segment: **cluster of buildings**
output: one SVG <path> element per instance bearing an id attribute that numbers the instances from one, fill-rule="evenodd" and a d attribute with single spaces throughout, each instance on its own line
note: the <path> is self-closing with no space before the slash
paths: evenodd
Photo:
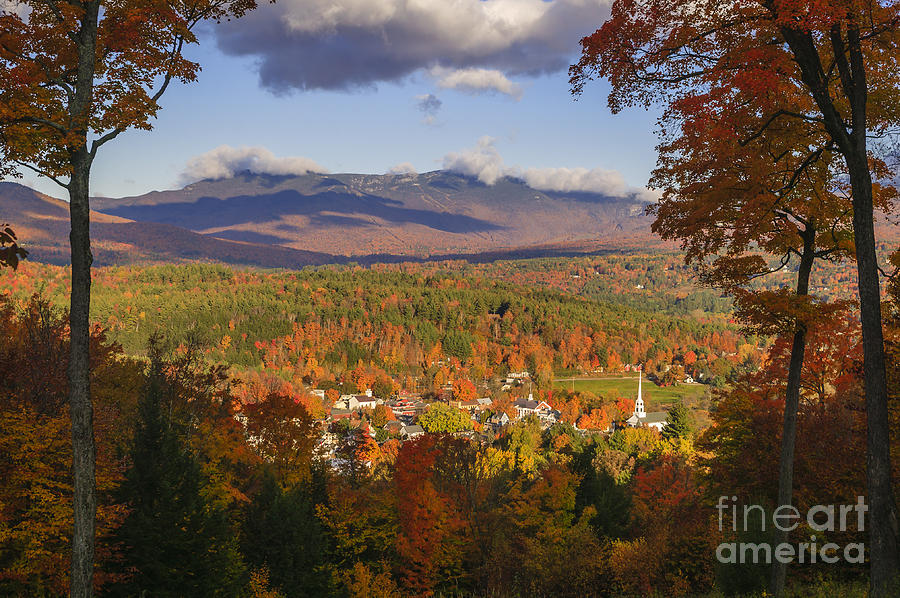
<path id="1" fill-rule="evenodd" d="M 355 420 L 365 411 L 373 410 L 379 405 L 384 405 L 390 410 L 391 418 L 382 428 L 390 437 L 398 437 L 402 440 L 413 439 L 425 433 L 424 429 L 417 423 L 419 417 L 427 411 L 430 406 L 418 395 L 405 393 L 386 399 L 375 397 L 370 389 L 363 394 L 341 395 L 331 408 L 330 417 L 325 421 Z M 495 411 L 492 399 L 487 397 L 470 400 L 448 400 L 449 405 L 468 413 L 471 419 L 482 424 L 484 433 L 489 437 L 511 423 L 534 415 L 545 429 L 559 422 L 561 414 L 545 401 L 536 399 L 530 392 L 528 397 L 516 399 L 512 404 L 515 414 L 511 417 L 507 411 L 499 410 Z M 661 431 L 667 424 L 668 413 L 664 411 L 646 412 L 642 394 L 642 373 L 639 373 L 638 391 L 633 414 L 624 422 L 624 426 L 654 428 Z M 513 372 L 507 378 L 506 385 L 519 384 L 528 377 L 528 372 Z M 371 436 L 376 437 L 379 432 L 368 423 L 363 423 L 360 417 L 360 425 L 364 425 Z M 316 390 L 314 394 L 324 398 L 324 391 Z"/>

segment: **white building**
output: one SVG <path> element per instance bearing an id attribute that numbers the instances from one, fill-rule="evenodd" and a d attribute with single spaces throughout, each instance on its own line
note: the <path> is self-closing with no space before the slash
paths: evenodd
<path id="1" fill-rule="evenodd" d="M 631 417 L 626 420 L 626 424 L 631 427 L 643 427 L 656 428 L 659 432 L 668 424 L 668 413 L 664 411 L 647 413 L 642 396 L 642 371 L 639 371 L 639 386 L 634 411 Z"/>

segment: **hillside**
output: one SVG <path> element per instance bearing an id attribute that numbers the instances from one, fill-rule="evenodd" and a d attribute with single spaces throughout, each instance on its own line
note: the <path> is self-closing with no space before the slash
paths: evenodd
<path id="1" fill-rule="evenodd" d="M 100 212 L 139 221 L 174 225 L 213 237 L 351 257 L 379 255 L 385 258 L 404 256 L 430 257 L 499 251 L 503 253 L 539 246 L 538 254 L 557 253 L 563 248 L 585 244 L 621 246 L 624 242 L 645 245 L 649 238 L 649 220 L 643 213 L 643 205 L 632 198 L 612 198 L 597 194 L 543 192 L 531 188 L 519 179 L 506 178 L 489 187 L 472 177 L 445 171 L 438 171 L 417 175 L 363 175 L 355 174 L 276 176 L 245 173 L 230 179 L 202 181 L 180 189 L 121 199 L 98 198 L 94 205 Z"/>
<path id="2" fill-rule="evenodd" d="M 99 266 L 140 261 L 177 262 L 186 261 L 212 261 L 236 264 L 294 268 L 335 261 L 333 256 L 281 247 L 225 240 L 198 234 L 170 224 L 149 222 L 136 222 L 130 219 L 92 211 L 92 241 L 95 264 Z M 29 260 L 65 265 L 69 260 L 68 234 L 69 230 L 68 204 L 15 183 L 0 182 L 0 220 L 13 226 L 22 244 L 29 252 Z"/>

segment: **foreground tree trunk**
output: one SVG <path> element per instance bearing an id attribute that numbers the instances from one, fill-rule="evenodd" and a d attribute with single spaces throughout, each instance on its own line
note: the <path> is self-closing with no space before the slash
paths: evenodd
<path id="1" fill-rule="evenodd" d="M 855 162 L 850 168 L 854 199 L 853 212 L 864 357 L 865 385 L 867 424 L 867 481 L 869 516 L 869 547 L 871 558 L 871 596 L 893 596 L 900 571 L 900 554 L 898 550 L 898 520 L 895 498 L 893 494 L 884 345 L 882 327 L 880 286 L 874 232 L 872 185 L 864 150 L 861 156 L 848 157 L 848 164 Z"/>
<path id="2" fill-rule="evenodd" d="M 798 322 L 793 339 L 786 388 L 783 430 L 780 460 L 777 506 L 792 505 L 794 457 L 797 433 L 801 375 L 805 355 L 807 328 L 805 322 Z M 804 245 L 799 266 L 796 290 L 797 297 L 806 297 L 809 291 L 809 280 L 815 256 L 815 244 L 816 228 L 811 226 L 803 234 Z M 770 593 L 777 598 L 783 597 L 784 593 L 787 565 L 777 560 L 773 560 L 770 581 Z M 774 543 L 776 545 L 788 541 L 788 532 L 775 529 Z"/>
<path id="3" fill-rule="evenodd" d="M 70 359 L 68 369 L 69 397 L 73 454 L 74 501 L 74 523 L 72 547 L 71 597 L 76 598 L 92 597 L 93 587 L 95 526 L 96 514 L 95 449 L 93 426 L 93 411 L 90 392 L 90 322 L 91 265 L 89 187 L 92 156 L 88 149 L 88 115 L 92 104 L 99 2 L 85 2 L 85 13 L 75 39 L 78 52 L 77 77 L 69 115 L 75 132 L 73 143 L 68 149 L 71 172 L 68 187 L 70 202 L 70 240 L 72 271 L 70 314 Z"/>
<path id="4" fill-rule="evenodd" d="M 74 174 L 70 186 L 70 196 L 72 283 L 70 311 L 70 358 L 68 370 L 69 396 L 73 453 L 74 503 L 74 529 L 73 533 L 71 595 L 78 598 L 92 595 L 92 588 L 96 503 L 95 488 L 95 452 L 93 430 L 93 412 L 90 394 L 89 316 L 92 257 L 90 247 L 89 228 L 88 177 L 83 174 Z"/>
<path id="5" fill-rule="evenodd" d="M 849 175 L 853 199 L 853 225 L 856 255 L 865 374 L 864 378 L 867 420 L 867 481 L 869 517 L 870 587 L 872 597 L 893 595 L 900 573 L 899 528 L 895 498 L 893 494 L 890 452 L 885 361 L 881 314 L 880 284 L 875 244 L 873 191 L 867 146 L 867 79 L 858 23 L 850 21 L 845 32 L 838 24 L 832 29 L 830 41 L 844 96 L 849 100 L 850 114 L 849 130 L 845 120 L 837 109 L 826 85 L 825 71 L 816 44 L 810 33 L 784 28 L 782 32 L 800 68 L 802 78 L 821 112 L 826 130 L 845 160 Z"/>
<path id="6" fill-rule="evenodd" d="M 0 94 L 3 104 L 0 119 L 0 169 L 4 174 L 13 166 L 24 166 L 66 188 L 70 197 L 72 283 L 70 313 L 71 352 L 68 367 L 68 379 L 73 451 L 74 515 L 70 593 L 77 598 L 91 596 L 92 590 L 96 507 L 90 371 L 90 319 L 91 264 L 89 195 L 91 168 L 98 149 L 131 128 L 149 129 L 160 107 L 158 103 L 172 81 L 194 82 L 201 65 L 183 57 L 184 46 L 199 42 L 193 29 L 204 21 L 214 23 L 242 16 L 256 7 L 256 0 L 192 0 L 156 2 L 141 0 L 19 0 L 11 3 L 0 0 Z M 0 236 L 0 261 L 22 257 L 22 252 L 8 242 L 15 238 Z M 99 28 L 102 3 L 104 26 Z"/>

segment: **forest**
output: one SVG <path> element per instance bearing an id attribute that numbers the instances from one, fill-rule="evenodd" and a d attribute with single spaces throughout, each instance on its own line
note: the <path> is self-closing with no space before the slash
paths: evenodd
<path id="1" fill-rule="evenodd" d="M 717 564 L 714 549 L 731 535 L 717 528 L 715 503 L 722 494 L 736 494 L 772 506 L 778 489 L 771 453 L 777 451 L 790 339 L 780 336 L 749 342 L 724 314 L 694 310 L 693 316 L 674 317 L 574 295 L 537 282 L 544 263 L 499 264 L 516 270 L 517 283 L 479 276 L 473 271 L 427 267 L 317 268 L 297 272 L 241 270 L 209 265 L 150 266 L 97 270 L 91 364 L 98 466 L 98 560 L 94 585 L 98 595 L 129 596 L 143 590 L 155 595 L 288 596 L 592 596 L 732 594 L 765 588 L 767 567 Z M 67 326 L 62 306 L 67 284 L 64 269 L 27 262 L 5 273 L 0 317 L 3 409 L 0 442 L 0 594 L 56 596 L 66 594 L 71 488 L 66 396 Z M 865 452 L 859 349 L 845 350 L 858 325 L 850 312 L 811 331 L 803 388 L 795 483 L 800 508 L 820 501 L 850 505 L 865 487 L 857 462 Z M 411 440 L 374 431 L 388 419 L 378 408 L 339 422 L 327 417 L 329 404 L 339 392 L 417 392 L 438 402 L 478 392 L 495 396 L 498 411 L 525 388 L 504 393 L 484 381 L 530 367 L 537 389 L 563 417 L 549 428 L 533 417 L 517 418 L 489 438 L 437 431 Z M 611 426 L 631 414 L 633 398 L 549 389 L 556 368 L 591 371 L 604 356 L 607 369 L 635 360 L 649 363 L 657 358 L 691 367 L 711 360 L 731 363 L 707 405 L 676 405 L 676 423 L 663 431 Z M 833 584 L 843 592 L 866 582 L 862 564 L 795 566 L 795 583 Z M 900 306 L 896 289 L 887 321 L 893 373 L 900 372 Z M 861 540 L 851 533 L 827 538 L 842 545 Z M 312 387 L 335 388 L 320 399 L 309 392 Z M 735 540 L 758 537 L 761 530 L 742 530 Z"/>
<path id="2" fill-rule="evenodd" d="M 552 282 L 538 282 L 548 265 L 539 260 L 498 264 L 494 268 L 422 265 L 308 268 L 301 271 L 238 270 L 217 265 L 137 266 L 97 269 L 93 285 L 92 316 L 129 354 L 143 354 L 150 335 L 162 333 L 170 343 L 190 345 L 202 351 L 207 359 L 248 371 L 266 370 L 299 387 L 342 381 L 345 374 L 357 368 L 393 377 L 404 390 L 434 391 L 454 377 L 466 377 L 478 384 L 513 371 L 532 371 L 537 390 L 548 390 L 556 373 L 621 372 L 627 364 L 642 363 L 648 373 L 689 359 L 692 372 L 705 373 L 709 381 L 723 385 L 743 367 L 758 368 L 770 339 L 742 333 L 730 313 L 730 303 L 691 283 L 686 274 L 647 289 L 645 308 L 639 296 L 623 296 L 622 287 L 635 287 L 631 280 L 621 281 L 620 268 L 611 268 L 593 277 L 591 289 L 568 292 Z M 38 291 L 56 306 L 65 306 L 68 280 L 65 268 L 27 263 L 9 275 L 11 296 L 22 301 Z M 567 269 L 553 270 L 565 282 Z M 513 275 L 500 275 L 506 267 L 515 267 Z M 664 274 L 663 261 L 657 260 L 657 269 Z"/>

